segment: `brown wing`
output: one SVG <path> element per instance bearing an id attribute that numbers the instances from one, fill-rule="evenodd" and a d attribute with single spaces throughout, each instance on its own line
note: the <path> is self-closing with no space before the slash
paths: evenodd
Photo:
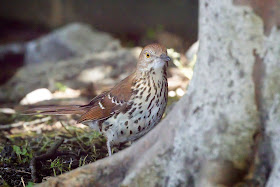
<path id="1" fill-rule="evenodd" d="M 82 106 L 90 109 L 87 112 L 82 115 L 78 122 L 82 122 L 92 120 L 101 120 L 106 119 L 118 112 L 125 110 L 126 107 L 130 107 L 128 102 L 131 96 L 132 92 L 131 88 L 133 83 L 134 83 L 135 78 L 134 74 L 132 74 L 122 81 L 109 91 L 104 93 L 100 95 L 95 98 L 87 105 Z"/>

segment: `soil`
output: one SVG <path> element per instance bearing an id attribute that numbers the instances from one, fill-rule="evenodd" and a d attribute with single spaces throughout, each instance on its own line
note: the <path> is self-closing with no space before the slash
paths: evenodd
<path id="1" fill-rule="evenodd" d="M 0 138 L 1 145 L 0 146 L 0 186 L 6 185 L 11 186 L 23 186 L 23 180 L 25 185 L 31 182 L 39 183 L 52 176 L 56 176 L 76 168 L 103 158 L 108 156 L 106 145 L 106 141 L 104 137 L 98 133 L 93 131 L 87 127 L 75 124 L 71 117 L 54 117 L 46 123 L 22 126 L 3 131 L 0 132 L 1 137 Z M 32 164 L 33 159 L 49 152 L 53 149 L 52 153 L 43 159 L 37 160 L 35 165 L 36 170 Z M 122 145 L 113 149 L 114 154 L 128 145 Z M 42 116 L 38 117 L 29 117 L 29 123 L 37 119 L 42 119 Z M 11 117 L 14 121 L 21 120 L 21 116 Z M 59 141 L 61 141 L 61 145 L 58 145 L 54 150 L 53 147 Z"/>

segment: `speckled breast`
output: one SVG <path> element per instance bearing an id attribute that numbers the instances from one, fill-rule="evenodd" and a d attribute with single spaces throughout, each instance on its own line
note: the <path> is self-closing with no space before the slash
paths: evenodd
<path id="1" fill-rule="evenodd" d="M 103 133 L 105 133 L 108 139 L 112 141 L 113 144 L 123 142 L 136 140 L 145 134 L 152 129 L 155 125 L 159 123 L 165 110 L 167 102 L 167 96 L 168 86 L 167 82 L 166 73 L 163 69 L 157 71 L 152 69 L 151 71 L 145 75 L 143 75 L 141 79 L 137 80 L 135 84 L 132 88 L 133 93 L 129 102 L 129 109 L 125 112 L 117 113 L 112 117 L 103 122 L 102 129 Z"/>

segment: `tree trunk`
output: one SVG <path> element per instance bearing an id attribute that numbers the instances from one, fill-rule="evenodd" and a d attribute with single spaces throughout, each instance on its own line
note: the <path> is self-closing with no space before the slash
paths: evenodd
<path id="1" fill-rule="evenodd" d="M 262 5 L 262 0 L 235 1 L 227 0 L 223 1 L 217 0 L 200 0 L 199 37 L 200 47 L 193 77 L 186 94 L 160 124 L 144 137 L 127 149 L 107 158 L 85 166 L 47 181 L 41 186 L 121 186 L 215 186 L 220 185 L 231 186 L 248 182 L 262 186 L 277 186 L 280 182 L 280 77 L 280 32 L 278 14 L 280 7 L 279 0 L 270 0 Z M 278 11 L 273 14 L 273 9 Z"/>

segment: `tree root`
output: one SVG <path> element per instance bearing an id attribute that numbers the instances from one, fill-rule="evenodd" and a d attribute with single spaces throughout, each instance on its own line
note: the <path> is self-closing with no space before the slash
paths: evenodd
<path id="1" fill-rule="evenodd" d="M 37 162 L 48 159 L 53 157 L 57 155 L 54 154 L 58 151 L 57 150 L 61 145 L 64 141 L 64 139 L 60 139 L 44 154 L 38 156 L 34 156 L 30 163 L 31 175 L 33 182 L 37 183 L 42 181 L 38 176 L 37 172 L 38 166 Z"/>

